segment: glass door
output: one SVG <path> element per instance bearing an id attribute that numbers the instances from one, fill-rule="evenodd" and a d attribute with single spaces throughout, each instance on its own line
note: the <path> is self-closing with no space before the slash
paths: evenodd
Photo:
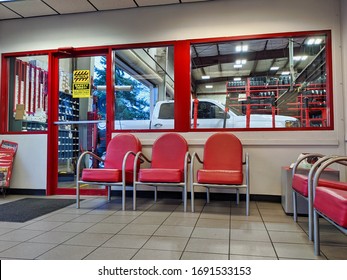
<path id="1" fill-rule="evenodd" d="M 103 158 L 106 148 L 107 139 L 106 120 L 106 56 L 89 56 L 77 57 L 75 54 L 74 57 L 61 57 L 56 60 L 55 71 L 58 76 L 56 83 L 53 87 L 57 93 L 55 100 L 52 105 L 55 112 L 53 116 L 54 121 L 52 126 L 51 141 L 56 148 L 55 155 L 52 159 L 51 167 L 53 167 L 56 179 L 51 181 L 55 186 L 54 194 L 71 194 L 75 193 L 75 181 L 78 156 L 85 151 L 90 151 Z M 103 168 L 102 163 L 87 157 L 83 163 L 83 167 Z M 85 185 L 86 193 L 92 193 L 99 194 L 105 191 L 103 187 L 98 193 L 98 187 Z"/>

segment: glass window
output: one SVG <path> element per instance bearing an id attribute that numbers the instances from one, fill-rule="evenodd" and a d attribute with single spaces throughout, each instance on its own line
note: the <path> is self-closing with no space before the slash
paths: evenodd
<path id="1" fill-rule="evenodd" d="M 11 57 L 7 59 L 9 72 L 8 88 L 9 92 L 8 129 L 11 132 L 27 131 L 30 132 L 41 132 L 47 130 L 48 89 L 48 55 L 41 55 L 39 56 Z"/>
<path id="2" fill-rule="evenodd" d="M 166 101 L 174 100 L 174 79 L 173 50 L 172 46 L 125 49 L 114 51 L 115 111 L 115 129 L 125 130 L 142 129 L 170 129 L 174 127 L 173 112 L 174 103 L 168 105 Z"/>
<path id="3" fill-rule="evenodd" d="M 211 42 L 191 44 L 191 80 L 193 97 L 198 99 L 198 111 L 195 129 L 204 128 L 291 128 L 301 129 L 332 128 L 330 102 L 332 93 L 330 88 L 327 65 L 328 54 L 330 57 L 328 34 L 322 33 L 308 33 L 303 35 L 286 37 L 275 37 Z"/>

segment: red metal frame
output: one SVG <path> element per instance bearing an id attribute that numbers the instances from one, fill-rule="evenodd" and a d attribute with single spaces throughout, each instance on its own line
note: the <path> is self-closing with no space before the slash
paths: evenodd
<path id="1" fill-rule="evenodd" d="M 107 128 L 107 143 L 109 142 L 114 132 L 126 132 L 125 130 L 117 131 L 114 128 L 114 120 L 115 112 L 114 106 L 115 98 L 113 90 L 114 69 L 113 69 L 113 51 L 117 49 L 152 47 L 168 45 L 174 46 L 175 104 L 175 127 L 174 131 L 179 132 L 200 131 L 198 132 L 211 131 L 225 131 L 225 129 L 198 129 L 191 128 L 191 108 L 190 75 L 190 45 L 198 43 L 206 43 L 236 40 L 244 40 L 281 37 L 316 35 L 326 35 L 327 91 L 327 100 L 328 104 L 326 113 L 330 122 L 329 126 L 318 128 L 314 128 L 314 130 L 334 130 L 332 84 L 332 63 L 331 30 L 294 32 L 228 37 L 158 42 L 131 44 L 126 44 L 110 46 L 75 48 L 69 47 L 52 50 L 42 50 L 27 52 L 16 52 L 3 54 L 1 63 L 2 69 L 1 77 L 2 81 L 1 85 L 0 104 L 8 104 L 8 67 L 7 58 L 19 56 L 48 55 L 48 88 L 50 93 L 58 92 L 59 86 L 59 73 L 58 64 L 59 58 L 74 57 L 93 56 L 102 55 L 107 56 L 107 73 L 106 78 L 107 90 L 106 94 L 107 102 L 107 118 L 106 122 Z M 2 106 L 0 113 L 0 134 L 48 134 L 47 173 L 47 195 L 58 194 L 76 194 L 74 189 L 57 189 L 57 156 L 58 158 L 57 143 L 58 131 L 53 121 L 58 120 L 58 96 L 51 94 L 48 97 L 48 132 L 8 132 L 8 106 Z M 81 190 L 83 194 L 106 195 L 106 190 Z M 257 131 L 274 130 L 272 129 L 260 128 L 258 129 L 243 128 L 241 129 L 226 129 L 237 131 Z M 312 130 L 312 128 L 294 128 L 290 130 Z M 138 130 L 138 132 L 150 132 L 150 130 Z M 289 130 L 276 128 L 276 131 Z M 168 130 L 160 130 L 160 132 L 164 132 Z"/>

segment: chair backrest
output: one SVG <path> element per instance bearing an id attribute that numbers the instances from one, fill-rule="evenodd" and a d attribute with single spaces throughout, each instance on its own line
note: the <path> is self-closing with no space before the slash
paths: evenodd
<path id="1" fill-rule="evenodd" d="M 107 168 L 122 169 L 123 158 L 128 151 L 131 151 L 135 153 L 141 151 L 142 147 L 141 143 L 138 138 L 134 135 L 127 133 L 121 133 L 112 138 L 107 147 L 106 151 L 105 162 L 104 167 Z M 132 170 L 134 162 L 134 156 L 131 155 L 128 160 L 126 164 L 126 170 Z"/>
<path id="2" fill-rule="evenodd" d="M 204 169 L 215 170 L 242 170 L 243 150 L 241 141 L 234 135 L 230 133 L 222 133 L 216 133 L 209 137 L 206 142 L 204 148 Z"/>
<path id="3" fill-rule="evenodd" d="M 188 143 L 184 137 L 177 133 L 165 133 L 156 140 L 153 145 L 152 150 L 152 165 L 151 163 L 152 168 L 168 168 L 184 170 L 184 162 L 186 153 L 188 150 Z"/>

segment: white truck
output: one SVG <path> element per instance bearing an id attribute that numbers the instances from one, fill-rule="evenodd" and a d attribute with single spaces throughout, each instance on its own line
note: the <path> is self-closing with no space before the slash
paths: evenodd
<path id="1" fill-rule="evenodd" d="M 247 116 L 229 108 L 229 111 L 225 113 L 225 108 L 223 104 L 211 99 L 199 99 L 198 106 L 198 111 L 196 124 L 196 128 L 246 128 Z M 151 120 L 115 120 L 115 128 L 124 130 L 145 129 L 174 129 L 174 100 L 169 101 L 158 101 L 155 106 L 153 111 Z M 251 114 L 249 120 L 249 128 L 273 128 L 273 119 L 272 115 L 264 114 Z M 299 123 L 298 119 L 289 116 L 275 115 L 275 119 L 274 122 L 275 128 L 292 127 L 297 127 Z M 192 103 L 192 110 L 191 127 L 194 128 L 193 111 L 193 101 Z"/>

